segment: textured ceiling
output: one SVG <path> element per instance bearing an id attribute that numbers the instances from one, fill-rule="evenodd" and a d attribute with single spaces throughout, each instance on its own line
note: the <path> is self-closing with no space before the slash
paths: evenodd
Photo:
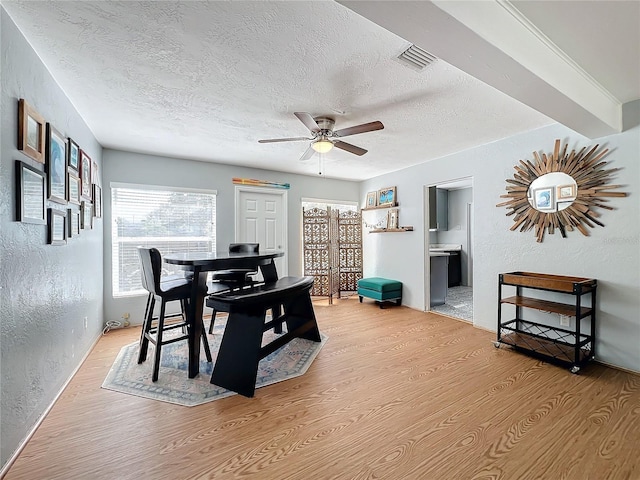
<path id="1" fill-rule="evenodd" d="M 348 137 L 344 140 L 369 150 L 362 158 L 335 148 L 325 156 L 324 174 L 329 177 L 362 180 L 553 123 L 552 119 L 440 59 L 419 73 L 395 59 L 411 43 L 334 1 L 256 2 L 75 2 L 5 1 L 1 2 L 104 147 L 305 174 L 317 175 L 317 155 L 305 163 L 298 160 L 309 144 L 305 142 L 258 144 L 257 139 L 306 136 L 309 130 L 292 114 L 297 110 L 335 118 L 337 129 L 379 119 L 386 129 Z M 418 45 L 429 52 L 430 45 Z"/>

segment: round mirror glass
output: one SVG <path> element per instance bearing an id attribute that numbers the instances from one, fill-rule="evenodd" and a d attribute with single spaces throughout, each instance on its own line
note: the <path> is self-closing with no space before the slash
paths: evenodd
<path id="1" fill-rule="evenodd" d="M 576 198 L 577 192 L 577 183 L 570 175 L 560 172 L 553 172 L 541 176 L 534 180 L 530 185 L 527 193 L 528 201 L 533 208 L 541 212 L 555 212 L 563 210 L 570 206 Z"/>

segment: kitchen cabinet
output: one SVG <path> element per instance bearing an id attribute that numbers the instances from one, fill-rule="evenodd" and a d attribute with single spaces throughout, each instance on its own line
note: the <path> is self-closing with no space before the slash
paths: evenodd
<path id="1" fill-rule="evenodd" d="M 569 366 L 572 373 L 577 373 L 584 364 L 594 358 L 596 336 L 596 298 L 597 280 L 594 279 L 524 272 L 512 272 L 499 275 L 498 290 L 498 323 L 496 349 L 502 344 L 512 345 L 515 349 L 549 361 Z M 525 289 L 539 290 L 560 293 L 571 297 L 571 303 L 556 302 L 522 295 Z M 535 310 L 559 315 L 561 327 L 564 318 L 567 329 L 532 321 L 527 313 Z M 504 321 L 502 317 L 502 307 L 507 304 L 516 306 L 515 318 Z M 516 286 L 516 296 L 503 297 L 503 286 Z M 571 316 L 574 321 L 574 327 L 570 330 Z M 583 295 L 588 295 L 588 302 L 583 302 Z"/>
<path id="2" fill-rule="evenodd" d="M 448 230 L 448 190 L 434 187 L 429 187 L 429 229 L 432 231 L 444 231 Z"/>
<path id="3" fill-rule="evenodd" d="M 448 278 L 448 287 L 453 287 L 461 285 L 461 253 L 458 249 L 458 251 L 449 251 Z"/>
<path id="4" fill-rule="evenodd" d="M 442 305 L 446 303 L 447 288 L 448 280 L 447 281 L 448 273 L 448 265 L 449 254 L 445 253 L 430 253 L 430 306 Z"/>

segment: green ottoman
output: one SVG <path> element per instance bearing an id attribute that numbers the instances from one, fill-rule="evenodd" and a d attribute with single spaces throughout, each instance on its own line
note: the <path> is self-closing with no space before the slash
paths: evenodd
<path id="1" fill-rule="evenodd" d="M 379 302 L 380 308 L 383 308 L 383 302 L 395 300 L 397 305 L 401 305 L 402 293 L 402 282 L 379 277 L 362 278 L 357 282 L 358 288 L 358 293 L 360 304 L 362 301 L 363 297 L 371 298 Z"/>

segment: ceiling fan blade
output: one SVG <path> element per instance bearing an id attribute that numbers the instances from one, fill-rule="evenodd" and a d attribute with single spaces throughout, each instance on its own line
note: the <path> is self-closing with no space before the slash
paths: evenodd
<path id="1" fill-rule="evenodd" d="M 293 137 L 289 138 L 269 139 L 258 140 L 258 143 L 271 143 L 280 142 L 297 141 L 308 140 L 306 141 L 312 140 L 312 138 L 302 137 Z"/>
<path id="2" fill-rule="evenodd" d="M 320 132 L 320 128 L 316 122 L 310 114 L 305 112 L 294 112 L 294 114 L 311 132 L 316 133 Z"/>
<path id="3" fill-rule="evenodd" d="M 333 136 L 344 137 L 350 135 L 358 134 L 383 129 L 384 125 L 379 121 L 377 121 L 368 123 L 345 128 L 333 132 Z"/>
<path id="4" fill-rule="evenodd" d="M 367 150 L 348 143 L 337 140 L 333 142 L 335 147 L 349 152 L 360 156 L 366 154 Z"/>
<path id="5" fill-rule="evenodd" d="M 308 148 L 301 157 L 300 160 L 301 161 L 305 161 L 309 159 L 314 155 L 315 151 L 310 145 Z"/>

